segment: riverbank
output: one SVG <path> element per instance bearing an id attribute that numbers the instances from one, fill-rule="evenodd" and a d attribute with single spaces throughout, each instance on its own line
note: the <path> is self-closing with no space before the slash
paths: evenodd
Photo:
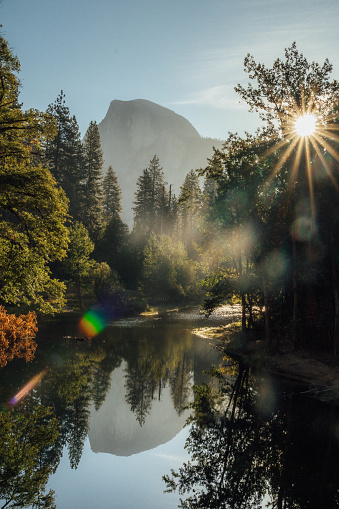
<path id="1" fill-rule="evenodd" d="M 264 341 L 254 341 L 244 345 L 239 340 L 241 333 L 229 330 L 223 335 L 219 334 L 219 347 L 227 355 L 233 358 L 240 359 L 254 369 L 259 371 L 263 371 L 279 378 L 293 382 L 303 387 L 304 393 L 313 398 L 339 406 L 339 357 L 329 353 L 309 351 L 300 348 L 295 350 L 288 342 L 281 344 L 277 350 L 273 350 L 267 347 Z"/>
<path id="2" fill-rule="evenodd" d="M 241 306 L 224 306 L 212 313 L 215 319 L 218 315 L 223 320 L 223 324 L 213 325 L 207 320 L 206 327 L 197 327 L 193 332 L 197 335 L 217 343 L 217 348 L 222 350 L 224 354 L 235 359 L 241 360 L 255 369 L 297 384 L 302 387 L 304 393 L 319 400 L 339 406 L 339 355 L 335 356 L 334 354 L 293 348 L 291 341 L 281 341 L 277 348 L 270 348 L 265 341 L 244 341 L 244 337 L 241 331 Z"/>

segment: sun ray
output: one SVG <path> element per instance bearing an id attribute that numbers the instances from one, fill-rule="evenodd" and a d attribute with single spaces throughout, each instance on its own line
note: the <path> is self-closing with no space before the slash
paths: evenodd
<path id="1" fill-rule="evenodd" d="M 279 172 L 282 167 L 288 159 L 293 151 L 295 147 L 295 146 L 299 141 L 296 137 L 291 143 L 291 144 L 285 151 L 280 158 L 278 162 L 273 169 L 265 184 L 265 186 L 269 185 L 275 177 Z"/>
<path id="2" fill-rule="evenodd" d="M 331 169 L 331 164 L 326 159 L 326 155 L 339 163 L 339 153 L 336 149 L 339 144 L 339 112 L 335 110 L 333 99 L 326 96 L 319 96 L 317 89 L 310 89 L 306 91 L 302 86 L 298 98 L 291 95 L 284 100 L 276 98 L 275 105 L 279 111 L 276 120 L 280 123 L 276 126 L 272 120 L 272 126 L 277 128 L 271 138 L 272 144 L 259 158 L 260 161 L 273 154 L 276 158 L 276 163 L 264 183 L 264 187 L 268 187 L 283 168 L 286 162 L 291 158 L 287 180 L 287 193 L 299 192 L 304 184 L 308 189 L 312 218 L 315 219 L 316 209 L 316 189 L 315 172 L 319 165 L 323 166 L 324 170 L 335 190 L 339 193 L 339 185 Z M 266 137 L 263 142 L 268 142 Z M 303 175 L 299 174 L 302 169 Z M 302 127 L 298 125 L 305 123 Z"/>
<path id="3" fill-rule="evenodd" d="M 323 138 L 329 139 L 333 141 L 339 142 L 339 137 L 337 134 L 333 133 L 330 131 L 328 132 L 324 129 L 319 129 L 317 133 L 314 133 Z"/>
<path id="4" fill-rule="evenodd" d="M 296 155 L 293 162 L 292 171 L 290 175 L 289 182 L 289 189 L 291 190 L 293 183 L 296 179 L 300 163 L 301 156 L 303 151 L 303 144 L 299 142 L 299 143 Z"/>
<path id="5" fill-rule="evenodd" d="M 315 216 L 315 207 L 314 194 L 314 190 L 312 174 L 312 168 L 310 150 L 309 137 L 307 137 L 305 141 L 305 153 L 306 165 L 307 175 L 309 190 L 311 206 L 311 213 L 313 220 Z"/>
<path id="6" fill-rule="evenodd" d="M 264 152 L 260 159 L 262 160 L 266 158 L 270 155 L 278 150 L 283 146 L 286 145 L 289 140 L 286 140 L 286 138 L 284 138 Z"/>
<path id="7" fill-rule="evenodd" d="M 317 143 L 316 140 L 311 138 L 310 141 L 325 170 L 333 185 L 339 194 L 339 186 L 334 177 L 330 169 L 326 160 L 321 152 Z"/>
<path id="8" fill-rule="evenodd" d="M 316 134 L 313 135 L 313 136 L 319 144 L 323 146 L 334 159 L 339 162 L 339 155 L 327 141 Z"/>

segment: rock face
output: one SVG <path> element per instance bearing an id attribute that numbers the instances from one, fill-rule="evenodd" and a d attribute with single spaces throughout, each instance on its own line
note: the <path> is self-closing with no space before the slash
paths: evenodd
<path id="1" fill-rule="evenodd" d="M 173 192 L 178 196 L 185 177 L 190 170 L 206 166 L 207 160 L 213 153 L 213 146 L 221 147 L 222 141 L 209 138 L 202 138 L 193 126 L 183 117 L 168 109 L 149 101 L 139 99 L 130 101 L 112 100 L 105 118 L 98 124 L 105 163 L 104 171 L 111 165 L 116 173 L 122 192 L 123 220 L 131 227 L 133 222 L 133 214 L 132 210 L 137 179 L 148 165 L 153 156 L 157 155 L 164 172 L 166 181 L 172 185 Z"/>

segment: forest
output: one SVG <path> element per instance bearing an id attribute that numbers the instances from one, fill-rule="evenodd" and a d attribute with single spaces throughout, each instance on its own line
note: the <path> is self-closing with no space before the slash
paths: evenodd
<path id="1" fill-rule="evenodd" d="M 259 113 L 261 125 L 254 134 L 229 133 L 222 149 L 216 149 L 204 168 L 183 169 L 183 182 L 177 197 L 166 182 L 160 159 L 154 154 L 147 167 L 140 170 L 133 206 L 134 222 L 131 231 L 121 218 L 121 192 L 114 168 L 105 167 L 97 123 L 92 120 L 82 140 L 76 118 L 70 111 L 63 90 L 44 112 L 33 109 L 24 111 L 20 102 L 19 59 L 12 53 L 6 40 L 0 36 L 0 172 L 1 176 L 0 195 L 0 367 L 16 356 L 31 360 L 36 348 L 34 338 L 40 316 L 72 310 L 82 313 L 93 306 L 104 311 L 107 320 L 159 306 L 199 304 L 207 315 L 224 303 L 240 303 L 242 310 L 242 331 L 249 338 L 259 338 L 274 346 L 283 337 L 288 337 L 294 345 L 337 352 L 339 347 L 339 316 L 338 271 L 339 267 L 338 210 L 338 123 L 339 83 L 331 79 L 332 65 L 326 60 L 324 64 L 310 63 L 298 50 L 295 43 L 285 50 L 285 60 L 277 59 L 269 69 L 249 55 L 245 58 L 244 67 L 251 81 L 247 88 L 238 85 L 235 89 L 251 111 Z"/>

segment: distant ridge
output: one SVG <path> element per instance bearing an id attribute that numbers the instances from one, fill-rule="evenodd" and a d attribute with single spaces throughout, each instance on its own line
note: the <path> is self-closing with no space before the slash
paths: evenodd
<path id="1" fill-rule="evenodd" d="M 172 184 L 173 190 L 177 197 L 185 177 L 189 171 L 207 165 L 207 160 L 213 153 L 213 146 L 221 147 L 222 142 L 216 139 L 202 138 L 198 132 L 187 119 L 169 109 L 147 100 L 137 99 L 129 101 L 115 100 L 111 102 L 105 118 L 98 125 L 104 154 L 105 172 L 110 164 L 116 172 L 122 192 L 123 220 L 132 227 L 133 221 L 133 204 L 137 178 L 141 175 L 142 170 L 147 167 L 154 154 L 158 156 L 168 184 Z"/>

